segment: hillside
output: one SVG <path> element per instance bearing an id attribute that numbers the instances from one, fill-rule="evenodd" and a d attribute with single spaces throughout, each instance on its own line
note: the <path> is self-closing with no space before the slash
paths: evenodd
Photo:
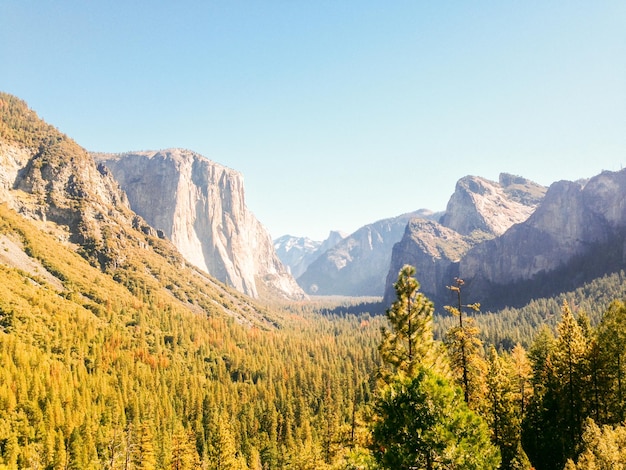
<path id="1" fill-rule="evenodd" d="M 3 201 L 0 205 L 0 468 L 139 468 L 139 464 L 153 468 L 216 468 L 253 468 L 310 465 L 321 469 L 343 460 L 360 437 L 353 432 L 372 391 L 369 376 L 374 364 L 380 319 L 366 317 L 322 318 L 297 305 L 287 310 L 262 306 L 185 263 L 174 247 L 128 208 L 125 197 L 107 172 L 99 168 L 76 143 L 36 117 L 21 101 L 4 94 L 0 96 Z"/>

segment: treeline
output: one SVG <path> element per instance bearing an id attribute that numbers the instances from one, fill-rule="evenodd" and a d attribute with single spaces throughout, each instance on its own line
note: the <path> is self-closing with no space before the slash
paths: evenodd
<path id="1" fill-rule="evenodd" d="M 623 270 L 618 272 L 602 276 L 572 291 L 549 298 L 539 298 L 531 301 L 523 307 L 515 308 L 509 307 L 496 311 L 481 312 L 475 315 L 475 321 L 480 330 L 480 336 L 485 344 L 493 345 L 500 351 L 511 350 L 518 342 L 528 349 L 539 329 L 544 325 L 550 327 L 554 331 L 561 318 L 561 307 L 564 301 L 568 302 L 574 311 L 584 310 L 592 325 L 597 325 L 613 299 L 626 299 L 626 274 Z M 447 330 L 455 323 L 455 319 L 447 314 L 436 315 L 434 319 L 434 329 L 435 337 L 443 339 Z M 455 300 L 451 296 L 450 301 Z"/>
<path id="2" fill-rule="evenodd" d="M 395 285 L 398 299 L 387 312 L 391 330 L 384 332 L 379 350 L 386 367 L 382 369 L 382 380 L 374 405 L 375 415 L 372 449 L 377 462 L 382 468 L 467 469 L 527 469 L 546 470 L 606 468 L 622 468 L 626 465 L 625 428 L 626 400 L 624 365 L 626 358 L 626 305 L 621 301 L 613 301 L 593 326 L 584 310 L 579 309 L 576 315 L 564 299 L 555 331 L 544 325 L 535 336 L 528 349 L 518 343 L 510 350 L 499 352 L 493 344 L 486 346 L 480 339 L 480 331 L 469 312 L 478 310 L 479 305 L 462 303 L 462 280 L 449 287 L 458 301 L 446 308 L 456 320 L 444 335 L 444 342 L 434 340 L 432 325 L 433 305 L 417 291 L 419 285 L 412 277 L 414 270 L 405 266 Z"/>
<path id="3" fill-rule="evenodd" d="M 381 319 L 366 315 L 323 317 L 314 314 L 272 311 L 247 302 L 235 293 L 200 284 L 209 281 L 179 270 L 177 279 L 169 271 L 172 267 L 145 252 L 128 252 L 129 266 L 110 275 L 99 271 L 82 258 L 5 207 L 0 207 L 0 249 L 5 257 L 16 256 L 16 245 L 30 255 L 22 270 L 0 263 L 0 469 L 182 469 L 345 468 L 364 445 L 364 415 L 373 393 L 371 374 L 377 360 L 376 346 Z"/>

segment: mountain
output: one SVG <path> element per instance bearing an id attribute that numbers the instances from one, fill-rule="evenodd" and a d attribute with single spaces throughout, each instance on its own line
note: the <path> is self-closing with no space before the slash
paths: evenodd
<path id="1" fill-rule="evenodd" d="M 0 203 L 5 204 L 8 210 L 20 214 L 31 226 L 52 236 L 71 251 L 75 251 L 92 265 L 132 291 L 154 296 L 159 290 L 186 306 L 233 316 L 243 323 L 269 323 L 262 317 L 256 317 L 247 299 L 228 289 L 218 281 L 188 265 L 173 245 L 131 209 L 127 197 L 106 167 L 96 163 L 88 152 L 71 139 L 40 119 L 24 102 L 9 94 L 0 93 Z M 11 243 L 13 256 L 4 258 L 20 265 L 54 277 L 58 268 L 51 268 L 53 261 L 46 261 L 43 268 L 28 262 L 30 248 L 18 240 Z M 137 281 L 137 272 L 151 273 L 148 277 Z M 66 285 L 62 290 L 71 291 Z"/>
<path id="2" fill-rule="evenodd" d="M 156 152 L 135 152 L 120 154 L 93 154 L 97 161 L 108 168 L 128 197 L 131 208 L 152 226 L 160 230 L 170 239 L 187 261 L 247 295 L 257 298 L 261 294 L 299 300 L 305 296 L 276 254 L 269 233 L 246 207 L 243 178 L 240 173 L 212 161 L 192 151 L 180 149 L 169 149 Z"/>
<path id="3" fill-rule="evenodd" d="M 296 279 L 305 272 L 309 265 L 322 254 L 336 245 L 347 235 L 339 231 L 331 231 L 326 239 L 322 242 L 312 240 L 306 237 L 296 237 L 289 235 L 285 235 L 274 240 L 274 247 L 278 256 L 282 262 Z"/>
<path id="4" fill-rule="evenodd" d="M 445 212 L 439 221 L 442 225 L 464 235 L 481 234 L 488 237 L 501 235 L 510 227 L 527 219 L 537 206 L 546 192 L 546 188 L 524 178 L 503 173 L 497 183 L 478 176 L 467 176 L 459 180 L 456 185 L 455 190 L 449 201 Z"/>
<path id="5" fill-rule="evenodd" d="M 41 227 L 56 233 L 58 237 L 76 245 L 80 253 L 103 270 L 111 271 L 124 264 L 128 247 L 142 243 L 138 234 L 158 235 L 153 229 L 130 209 L 126 196 L 105 168 L 96 164 L 86 151 L 69 138 L 43 121 L 20 100 L 10 95 L 0 94 L 0 200 L 24 216 L 38 223 Z"/>
<path id="6" fill-rule="evenodd" d="M 511 227 L 524 221 L 531 215 L 544 196 L 546 188 L 524 178 L 503 173 L 496 182 L 478 176 L 467 176 L 459 180 L 443 214 L 438 222 L 414 220 L 408 224 L 401 240 L 393 248 L 389 270 L 386 278 L 384 300 L 388 305 L 396 296 L 393 285 L 397 279 L 398 273 L 404 264 L 416 265 L 416 276 L 424 293 L 438 304 L 447 301 L 449 292 L 447 288 L 459 274 L 459 263 L 470 249 L 484 241 L 500 236 Z"/>
<path id="7" fill-rule="evenodd" d="M 415 217 L 432 217 L 432 212 L 425 210 L 420 210 L 392 218 L 381 220 L 363 227 L 341 241 L 337 245 L 320 255 L 297 280 L 306 293 L 322 295 L 371 296 L 380 296 L 384 293 L 385 279 L 391 257 L 391 251 L 394 244 L 401 239 L 408 221 Z"/>
<path id="8" fill-rule="evenodd" d="M 185 261 L 171 242 L 130 209 L 128 200 L 107 169 L 97 164 L 77 143 L 37 117 L 21 100 L 0 92 L 0 469 L 196 468 L 338 468 L 346 465 L 346 457 L 356 446 L 344 437 L 351 421 L 356 435 L 366 435 L 363 420 L 374 392 L 371 375 L 376 366 L 373 353 L 382 321 L 379 317 L 347 315 L 330 318 L 314 314 L 303 305 L 291 304 L 289 312 L 260 304 Z M 323 454 L 333 441 L 333 453 Z"/>
<path id="9" fill-rule="evenodd" d="M 501 236 L 473 247 L 460 261 L 459 272 L 462 277 L 471 281 L 472 297 L 490 299 L 494 306 L 505 304 L 520 304 L 532 297 L 546 296 L 579 286 L 583 283 L 608 273 L 617 272 L 626 265 L 626 169 L 618 172 L 604 172 L 586 181 L 558 181 L 550 186 L 542 202 L 530 217 L 523 223 L 513 226 Z"/>

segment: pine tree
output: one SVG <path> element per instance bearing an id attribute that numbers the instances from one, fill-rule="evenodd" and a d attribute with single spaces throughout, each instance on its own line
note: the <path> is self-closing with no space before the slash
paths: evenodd
<path id="1" fill-rule="evenodd" d="M 422 368 L 413 378 L 397 376 L 393 383 L 384 389 L 375 404 L 377 420 L 372 433 L 372 449 L 375 457 L 381 468 L 394 469 L 422 468 L 428 470 L 442 469 L 485 470 L 498 468 L 500 461 L 499 451 L 490 443 L 488 426 L 482 419 L 468 408 L 463 399 L 461 390 L 449 384 L 446 380 L 429 370 Z"/>
<path id="2" fill-rule="evenodd" d="M 374 403 L 375 422 L 373 426 L 371 448 L 378 463 L 383 469 L 422 468 L 429 470 L 442 469 L 496 469 L 500 462 L 499 450 L 490 443 L 488 427 L 481 417 L 470 410 L 462 398 L 461 389 L 448 383 L 437 369 L 432 367 L 436 362 L 433 357 L 439 349 L 432 339 L 432 303 L 417 291 L 419 285 L 413 277 L 415 269 L 406 265 L 400 272 L 396 285 L 397 299 L 387 313 L 392 331 L 382 330 L 383 338 L 379 349 L 383 362 L 392 368 L 394 374 L 389 374 Z"/>
<path id="3" fill-rule="evenodd" d="M 528 459 L 521 446 L 521 424 L 520 413 L 517 407 L 520 402 L 516 399 L 515 386 L 515 377 L 508 362 L 502 359 L 492 344 L 489 353 L 489 364 L 487 376 L 487 393 L 486 397 L 488 421 L 491 427 L 493 443 L 499 447 L 502 459 L 501 470 L 509 470 L 531 468 Z"/>
<path id="4" fill-rule="evenodd" d="M 171 461 L 170 466 L 171 470 L 187 470 L 199 468 L 199 458 L 195 448 L 193 436 L 185 430 L 181 424 L 177 422 L 172 438 Z"/>
<path id="5" fill-rule="evenodd" d="M 582 440 L 582 449 L 575 464 L 572 459 L 568 460 L 565 470 L 581 470 L 596 469 L 619 470 L 626 468 L 626 426 L 620 425 L 614 427 L 607 425 L 600 427 L 591 419 L 587 419 L 585 429 Z"/>
<path id="6" fill-rule="evenodd" d="M 518 416 L 520 423 L 523 421 L 527 407 L 532 391 L 530 380 L 532 371 L 531 365 L 528 359 L 526 351 L 522 345 L 517 343 L 511 352 L 511 362 L 513 377 L 514 393 L 517 403 Z"/>
<path id="7" fill-rule="evenodd" d="M 410 376 L 414 375 L 420 365 L 431 364 L 435 361 L 433 356 L 432 317 L 434 308 L 432 302 L 419 291 L 419 282 L 414 278 L 415 268 L 406 264 L 399 272 L 398 279 L 394 286 L 398 298 L 386 312 L 392 330 L 383 327 L 382 332 L 383 339 L 379 347 L 380 355 L 384 363 L 392 368 L 393 373 L 401 372 Z"/>
<path id="8" fill-rule="evenodd" d="M 559 386 L 552 361 L 555 339 L 550 329 L 544 325 L 539 331 L 527 354 L 532 366 L 532 375 L 531 380 L 533 393 L 524 416 L 522 438 L 523 446 L 535 468 L 539 470 L 561 469 L 564 463 L 562 456 L 561 431 L 559 420 L 560 410 L 558 404 L 558 392 Z"/>
<path id="9" fill-rule="evenodd" d="M 453 372 L 462 388 L 464 393 L 464 401 L 474 410 L 479 410 L 484 393 L 484 380 L 486 365 L 483 355 L 483 347 L 482 342 L 478 336 L 479 331 L 475 324 L 474 319 L 463 315 L 465 307 L 475 312 L 479 311 L 480 307 L 478 303 L 463 305 L 461 297 L 461 289 L 464 284 L 463 279 L 455 278 L 455 285 L 447 287 L 457 295 L 457 306 L 444 306 L 446 310 L 459 319 L 458 325 L 450 329 L 447 333 L 446 343 L 448 348 Z"/>
<path id="10" fill-rule="evenodd" d="M 239 470 L 241 466 L 237 454 L 236 444 L 232 432 L 231 426 L 224 412 L 222 412 L 213 420 L 210 437 L 209 450 L 209 462 L 212 468 L 219 470 Z"/>
<path id="11" fill-rule="evenodd" d="M 135 446 L 133 450 L 133 457 L 134 469 L 141 470 L 152 470 L 156 469 L 157 465 L 154 446 L 153 424 L 151 420 L 141 422 L 136 439 Z"/>
<path id="12" fill-rule="evenodd" d="M 581 400 L 584 396 L 585 372 L 585 361 L 588 344 L 583 330 L 574 317 L 566 300 L 562 307 L 562 319 L 557 327 L 558 335 L 554 351 L 554 364 L 557 378 L 562 386 L 560 396 L 562 405 L 561 406 L 562 427 L 566 434 L 563 438 L 566 456 L 573 456 L 582 435 L 584 415 L 584 404 Z"/>
<path id="13" fill-rule="evenodd" d="M 597 329 L 598 353 L 603 375 L 598 380 L 604 407 L 605 422 L 611 424 L 621 423 L 626 417 L 626 378 L 624 371 L 626 364 L 626 304 L 621 301 L 613 301 L 605 312 Z"/>

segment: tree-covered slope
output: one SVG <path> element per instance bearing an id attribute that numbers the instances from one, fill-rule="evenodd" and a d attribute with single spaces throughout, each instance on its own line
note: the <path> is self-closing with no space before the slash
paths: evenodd
<path id="1" fill-rule="evenodd" d="M 376 320 L 356 317 L 312 320 L 310 314 L 271 314 L 281 328 L 265 320 L 269 313 L 223 290 L 224 297 L 211 298 L 209 292 L 198 287 L 201 279 L 189 271 L 179 271 L 177 285 L 162 286 L 171 266 L 155 256 L 137 256 L 137 264 L 119 274 L 118 279 L 100 270 L 2 204 L 0 208 L 0 248 L 5 254 L 0 269 L 0 464 L 12 468 L 123 468 L 128 459 L 134 469 L 153 461 L 157 468 L 193 468 L 200 462 L 212 468 L 280 468 L 301 461 L 320 468 L 341 458 L 353 441 L 353 420 L 370 395 L 368 376 L 375 360 Z M 20 245 L 33 263 L 19 268 L 9 264 L 7 252 Z M 215 466 L 220 459 L 234 466 Z M 224 307 L 238 314 L 224 315 Z"/>
<path id="2" fill-rule="evenodd" d="M 109 468 L 323 468 L 342 463 L 352 444 L 359 443 L 358 421 L 371 392 L 369 376 L 374 367 L 379 320 L 366 317 L 320 318 L 297 306 L 287 310 L 262 306 L 187 264 L 174 247 L 128 208 L 126 197 L 105 169 L 97 166 L 84 149 L 36 116 L 22 100 L 0 93 L 0 468 L 92 469 Z"/>

